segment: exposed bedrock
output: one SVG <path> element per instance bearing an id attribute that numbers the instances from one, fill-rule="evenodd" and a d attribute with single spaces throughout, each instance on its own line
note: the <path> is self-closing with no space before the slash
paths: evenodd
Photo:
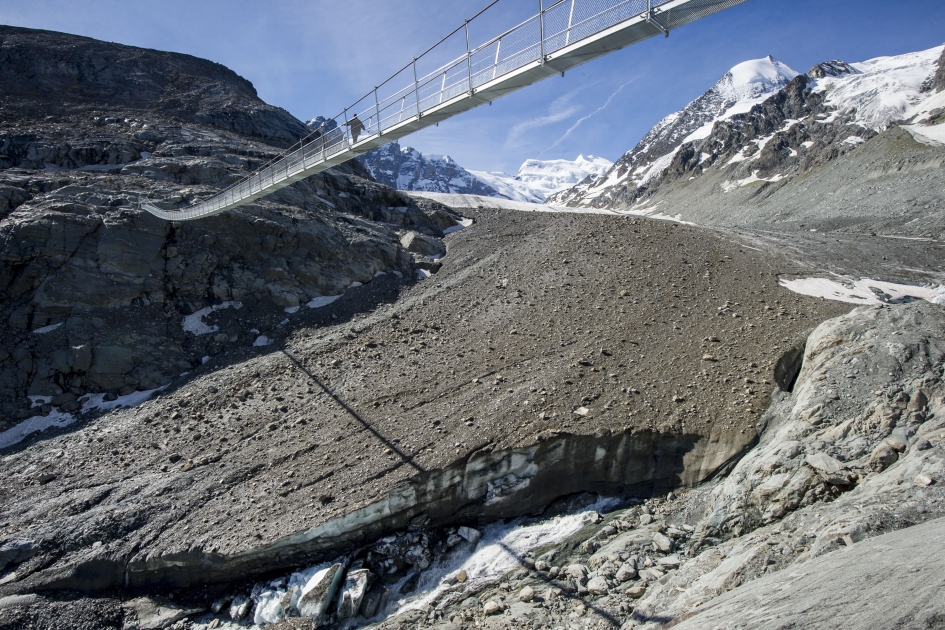
<path id="1" fill-rule="evenodd" d="M 608 495 L 650 496 L 681 486 L 695 486 L 750 445 L 750 438 L 711 440 L 693 435 L 630 430 L 619 433 L 602 433 L 594 436 L 551 433 L 530 447 L 477 453 L 444 469 L 419 474 L 377 502 L 269 544 L 229 556 L 203 552 L 185 552 L 142 559 L 100 558 L 59 568 L 56 573 L 30 585 L 34 589 L 103 589 L 117 586 L 150 587 L 157 585 L 180 587 L 241 578 L 294 567 L 326 554 L 342 552 L 389 532 L 417 524 L 436 527 L 458 522 L 496 519 L 539 513 L 556 498 L 587 491 Z"/>

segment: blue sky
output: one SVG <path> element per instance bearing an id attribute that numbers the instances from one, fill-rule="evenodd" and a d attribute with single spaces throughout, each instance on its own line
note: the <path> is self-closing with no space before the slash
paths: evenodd
<path id="1" fill-rule="evenodd" d="M 734 64 L 769 54 L 802 72 L 820 61 L 837 58 L 851 62 L 929 48 L 945 42 L 945 3 L 941 0 L 901 0 L 893 4 L 876 0 L 751 0 L 741 5 L 674 31 L 669 38 L 654 38 L 549 79 L 401 140 L 425 153 L 448 154 L 469 169 L 514 172 L 526 158 L 574 158 L 580 153 L 615 159 L 631 147 L 659 118 L 680 108 L 707 89 Z M 132 45 L 186 53 L 223 63 L 254 83 L 261 97 L 303 119 L 335 114 L 487 4 L 485 0 L 292 0 L 257 2 L 241 0 L 0 0 L 0 23 L 62 31 Z M 510 24 L 537 10 L 538 0 L 503 0 L 493 11 L 498 21 Z"/>

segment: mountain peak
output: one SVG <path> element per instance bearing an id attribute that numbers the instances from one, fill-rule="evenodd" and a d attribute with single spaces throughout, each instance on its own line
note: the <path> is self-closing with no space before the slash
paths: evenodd
<path id="1" fill-rule="evenodd" d="M 781 88 L 800 74 L 788 66 L 769 55 L 763 58 L 744 61 L 731 68 L 721 80 L 716 84 L 716 88 L 727 98 L 735 101 L 754 98 Z"/>

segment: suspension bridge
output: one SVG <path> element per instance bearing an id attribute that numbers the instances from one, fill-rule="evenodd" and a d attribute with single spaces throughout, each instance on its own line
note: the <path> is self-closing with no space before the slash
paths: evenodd
<path id="1" fill-rule="evenodd" d="M 676 28 L 734 6 L 747 0 L 557 0 L 544 7 L 545 0 L 539 0 L 537 13 L 496 35 L 488 36 L 489 28 L 495 28 L 501 0 L 496 0 L 335 117 L 324 122 L 307 137 L 237 183 L 211 197 L 186 207 L 167 210 L 145 201 L 141 208 L 163 219 L 176 221 L 193 220 L 234 209 L 383 145 L 549 77 L 561 74 L 579 65 L 654 36 L 667 35 Z M 514 0 L 520 9 L 523 0 Z"/>

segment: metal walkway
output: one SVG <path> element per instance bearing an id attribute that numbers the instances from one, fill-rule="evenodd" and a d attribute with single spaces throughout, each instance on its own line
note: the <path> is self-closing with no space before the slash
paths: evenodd
<path id="1" fill-rule="evenodd" d="M 645 39 L 661 34 L 668 36 L 671 30 L 741 3 L 747 0 L 557 0 L 545 8 L 539 0 L 540 11 L 512 28 L 489 38 L 488 31 L 499 14 L 497 5 L 515 3 L 509 14 L 521 9 L 522 0 L 496 0 L 348 108 L 288 150 L 235 185 L 202 202 L 177 210 L 163 210 L 150 203 L 141 203 L 143 209 L 163 219 L 178 221 L 202 218 L 243 205 L 390 142 L 529 85 Z M 452 58 L 451 62 L 436 65 L 436 59 Z M 471 47 L 471 38 L 486 42 Z M 480 30 L 487 34 L 477 39 Z"/>

